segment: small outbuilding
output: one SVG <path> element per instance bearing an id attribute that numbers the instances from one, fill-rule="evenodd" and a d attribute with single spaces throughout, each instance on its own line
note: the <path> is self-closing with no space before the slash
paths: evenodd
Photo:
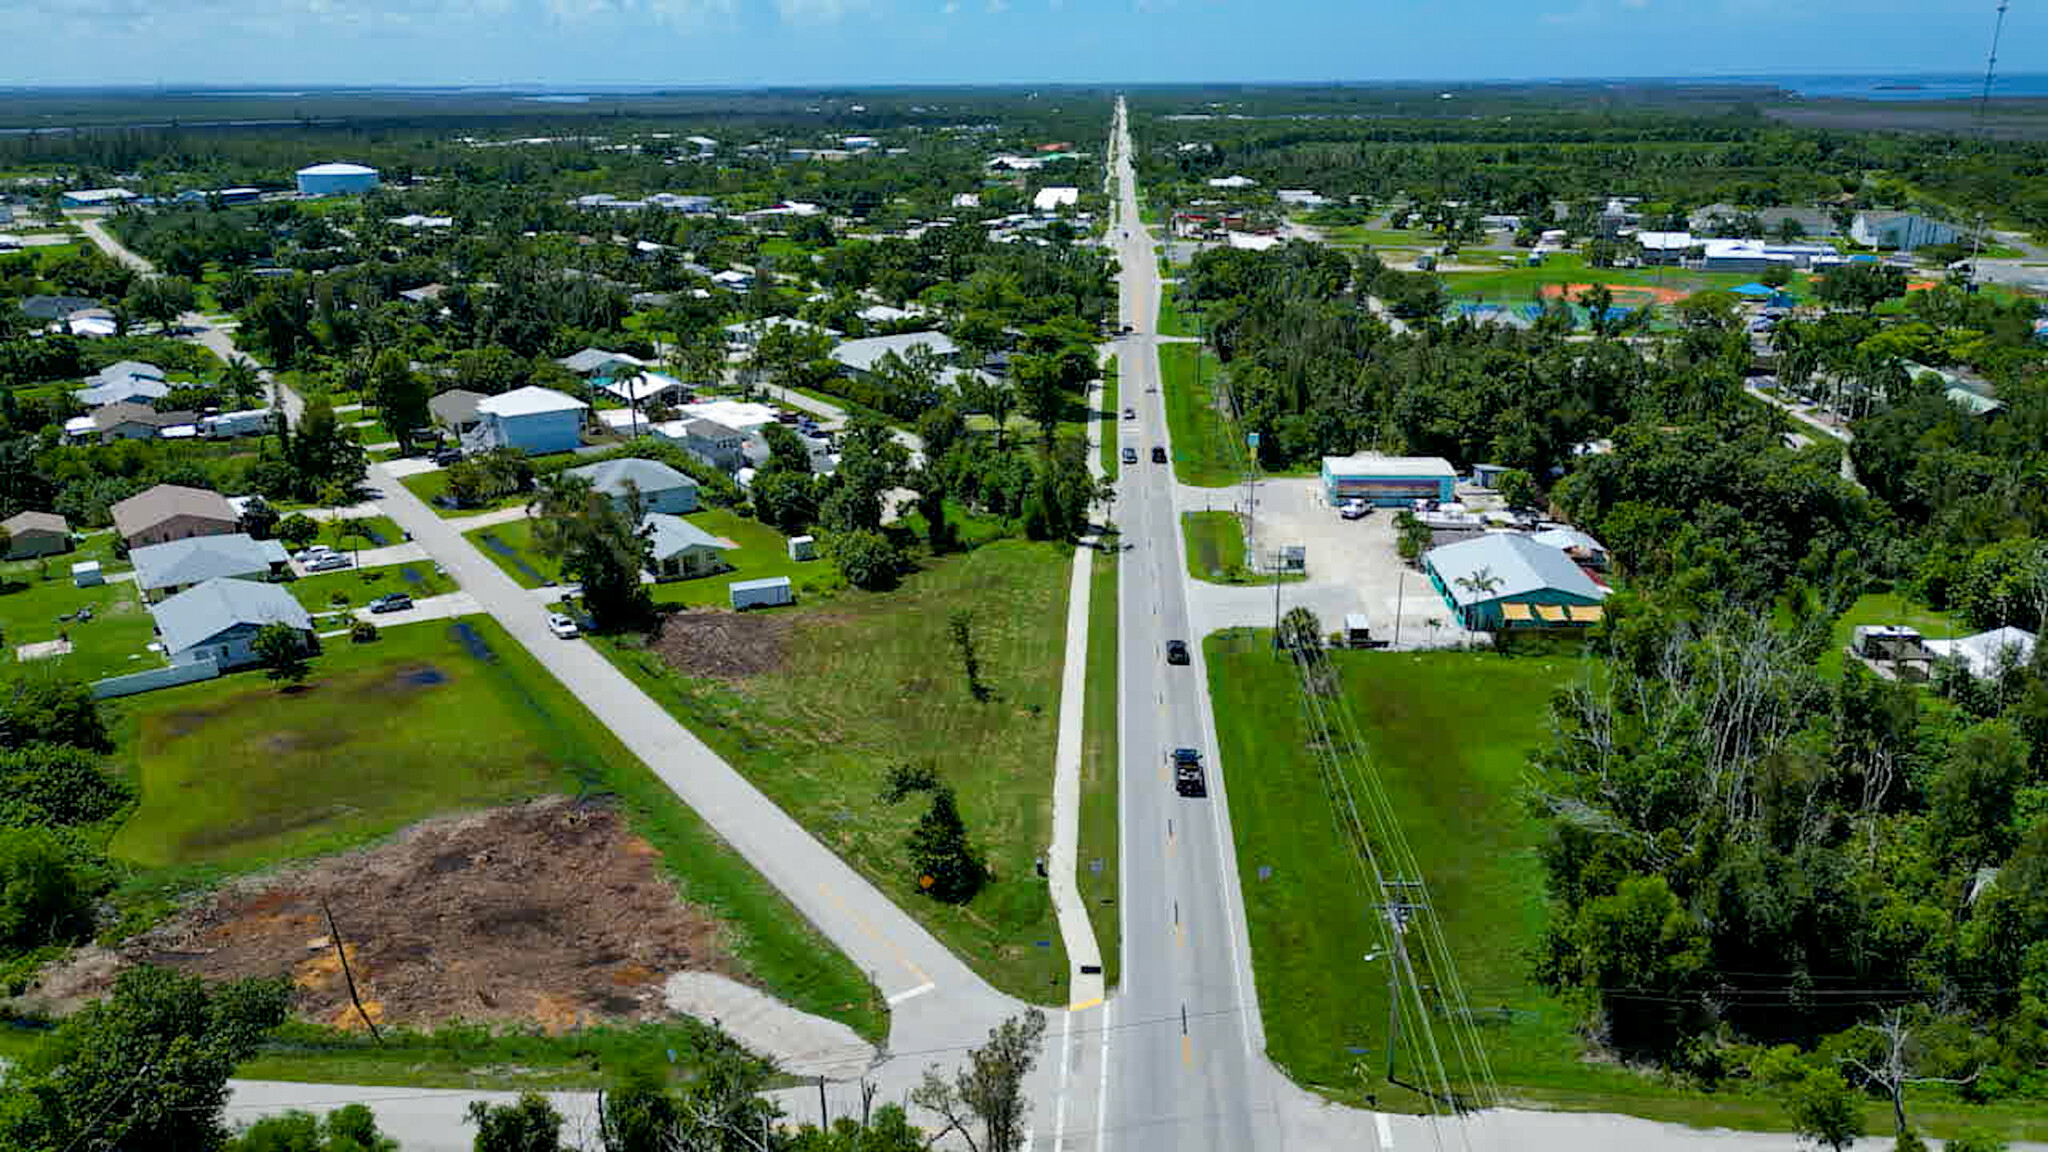
<path id="1" fill-rule="evenodd" d="M 768 578 L 733 582 L 728 588 L 732 607 L 737 610 L 759 607 L 787 605 L 794 603 L 793 589 L 788 577 Z"/>
<path id="2" fill-rule="evenodd" d="M 815 537 L 810 535 L 802 535 L 790 538 L 787 542 L 787 550 L 790 561 L 804 562 L 816 559 L 816 546 Z"/>
<path id="3" fill-rule="evenodd" d="M 1431 457 L 1395 457 L 1370 454 L 1342 457 L 1327 456 L 1322 459 L 1321 474 L 1328 502 L 1334 506 L 1354 499 L 1384 506 L 1403 506 L 1420 499 L 1449 502 L 1454 499 L 1457 473 L 1447 460 Z"/>
<path id="4" fill-rule="evenodd" d="M 99 561 L 83 561 L 71 565 L 71 576 L 75 587 L 81 588 L 96 587 L 104 584 L 104 575 Z"/>
<path id="5" fill-rule="evenodd" d="M 67 521 L 63 516 L 50 512 L 25 511 L 0 523 L 0 530 L 7 536 L 5 559 L 18 560 L 60 554 L 71 551 L 74 542 Z"/>

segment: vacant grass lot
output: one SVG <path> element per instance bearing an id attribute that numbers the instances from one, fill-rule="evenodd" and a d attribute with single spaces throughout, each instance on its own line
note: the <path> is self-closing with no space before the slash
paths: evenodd
<path id="1" fill-rule="evenodd" d="M 1170 344 L 1159 347 L 1160 369 L 1176 476 L 1180 482 L 1194 486 L 1221 487 L 1236 483 L 1242 478 L 1242 455 L 1215 407 L 1214 387 L 1220 368 L 1213 358 L 1193 344 Z M 1198 377 L 1197 355 L 1204 357 Z"/>
<path id="2" fill-rule="evenodd" d="M 1728 289 L 1757 280 L 1753 273 L 1704 273 L 1675 268 L 1588 268 L 1582 253 L 1550 253 L 1543 265 L 1474 273 L 1450 272 L 1440 274 L 1446 293 L 1458 301 L 1516 305 L 1535 302 L 1545 285 L 1600 284 L 1670 290 L 1690 294 L 1711 289 Z M 1812 299 L 1811 276 L 1797 272 L 1783 290 L 1805 299 Z M 1617 303 L 1625 305 L 1633 302 L 1624 298 Z"/>
<path id="3" fill-rule="evenodd" d="M 400 482 L 443 518 L 456 519 L 502 508 L 518 506 L 528 502 L 529 494 L 521 493 L 500 497 L 477 507 L 455 508 L 447 507 L 436 501 L 448 492 L 448 475 L 444 469 L 401 477 Z"/>
<path id="4" fill-rule="evenodd" d="M 1235 511 L 1212 511 L 1182 513 L 1182 528 L 1185 540 L 1187 571 L 1192 578 L 1219 584 L 1264 584 L 1274 582 L 1271 575 L 1261 575 L 1248 568 L 1242 519 Z M 1298 573 L 1285 573 L 1278 579 L 1283 583 L 1299 582 L 1305 577 Z"/>
<path id="5" fill-rule="evenodd" d="M 387 630 L 374 645 L 331 644 L 302 692 L 282 692 L 259 675 L 247 673 L 130 698 L 112 706 L 141 790 L 140 807 L 109 843 L 108 853 L 136 864 L 238 870 L 360 844 L 424 817 L 553 792 L 602 792 L 617 795 L 635 830 L 660 850 L 681 897 L 710 908 L 732 928 L 731 944 L 762 985 L 801 1009 L 842 1020 L 876 1040 L 886 1032 L 886 1014 L 865 978 L 494 622 L 476 615 L 455 623 L 428 623 Z M 558 1058 L 576 1063 L 582 1056 L 563 1050 Z"/>
<path id="6" fill-rule="evenodd" d="M 1103 962 L 1106 987 L 1115 987 L 1120 974 L 1119 788 L 1120 724 L 1119 701 L 1119 562 L 1115 552 L 1096 552 L 1092 558 L 1087 665 L 1084 705 L 1077 885 L 1082 899 L 1086 902 Z"/>
<path id="7" fill-rule="evenodd" d="M 404 533 L 392 519 L 382 514 L 323 523 L 321 541 L 340 549 L 390 546 L 404 542 Z"/>
<path id="8" fill-rule="evenodd" d="M 887 892 L 995 986 L 1041 1004 L 1065 1002 L 1067 968 L 1047 889 L 1034 864 L 1050 842 L 1052 769 L 1071 550 L 1011 540 L 935 560 L 888 593 L 849 592 L 824 609 L 800 608 L 771 617 L 790 623 L 779 669 L 733 681 L 685 677 L 630 641 L 597 640 L 620 667 L 810 831 Z M 939 903 L 920 894 L 903 854 L 904 837 L 928 805 L 916 794 L 890 806 L 879 796 L 890 768 L 929 767 L 954 788 L 971 838 L 994 872 L 994 881 L 964 908 Z M 948 629 L 949 613 L 973 612 L 972 634 L 991 699 L 979 703 L 969 694 Z"/>
<path id="9" fill-rule="evenodd" d="M 1736 1087 L 1711 1095 L 1588 1057 L 1568 1012 L 1528 976 L 1546 914 L 1538 846 L 1542 832 L 1521 806 L 1525 754 L 1546 739 L 1548 697 L 1591 670 L 1580 657 L 1462 653 L 1332 652 L 1369 754 L 1438 909 L 1495 1075 L 1510 1102 L 1559 1110 L 1619 1112 L 1688 1124 L 1782 1131 L 1785 1117 L 1777 1100 Z M 1379 943 L 1371 903 L 1335 833 L 1318 770 L 1306 759 L 1293 673 L 1271 660 L 1266 630 L 1232 630 L 1206 640 L 1210 684 L 1226 765 L 1257 764 L 1257 773 L 1231 788 L 1232 817 L 1269 1053 L 1294 1080 L 1339 1100 L 1358 1100 L 1357 1047 L 1369 1050 L 1368 1067 L 1383 1067 L 1386 969 L 1360 960 Z M 1966 1124 L 1983 1124 L 2019 1140 L 2048 1135 L 2037 1104 L 1968 1109 L 1940 1099 L 1931 1088 L 1910 1108 L 1917 1124 L 1947 1136 Z M 1369 1088 L 1387 1110 L 1420 1111 L 1419 1099 L 1376 1078 Z M 1889 1108 L 1866 1100 L 1868 1131 L 1889 1132 Z"/>
<path id="10" fill-rule="evenodd" d="M 285 585 L 297 601 L 310 612 L 325 612 L 364 606 L 371 600 L 389 593 L 403 592 L 417 599 L 454 592 L 457 584 L 430 559 L 362 569 L 351 569 L 299 578 Z"/>
<path id="11" fill-rule="evenodd" d="M 164 661 L 145 647 L 154 639 L 154 626 L 134 582 L 111 580 L 101 586 L 82 589 L 73 586 L 70 575 L 71 564 L 97 559 L 110 574 L 129 570 L 126 562 L 115 562 L 112 553 L 114 538 L 110 531 L 82 536 L 75 551 L 45 559 L 0 563 L 0 667 L 16 662 L 16 647 L 68 638 L 73 646 L 71 654 L 46 658 L 69 675 L 89 680 L 160 666 Z M 88 621 L 63 620 L 88 606 L 94 617 Z"/>

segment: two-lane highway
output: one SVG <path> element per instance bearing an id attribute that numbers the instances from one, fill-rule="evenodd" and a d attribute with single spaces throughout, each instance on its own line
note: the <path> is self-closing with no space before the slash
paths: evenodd
<path id="1" fill-rule="evenodd" d="M 1120 346 L 1120 400 L 1137 418 L 1119 421 L 1119 447 L 1135 447 L 1140 462 L 1122 467 L 1117 509 L 1125 543 L 1119 584 L 1121 773 L 1122 981 L 1116 1000 L 1106 1107 L 1112 1146 L 1125 1149 L 1246 1151 L 1273 1144 L 1271 1073 L 1263 1054 L 1227 819 L 1225 771 L 1216 757 L 1198 637 L 1190 634 L 1183 582 L 1184 563 L 1170 465 L 1152 462 L 1154 446 L 1170 450 L 1154 336 L 1159 284 L 1153 244 L 1138 215 L 1126 113 L 1119 100 L 1114 160 L 1119 186 L 1115 242 L 1122 267 L 1122 318 L 1136 333 Z M 1194 747 L 1204 756 L 1209 794 L 1205 799 L 1178 796 L 1166 754 L 1174 747 Z M 1193 661 L 1181 667 L 1166 664 L 1167 640 L 1187 641 Z"/>

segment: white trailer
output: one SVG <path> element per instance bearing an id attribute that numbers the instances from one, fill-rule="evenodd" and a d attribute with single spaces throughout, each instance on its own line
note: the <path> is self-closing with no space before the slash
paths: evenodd
<path id="1" fill-rule="evenodd" d="M 210 439 L 221 439 L 239 436 L 261 434 L 270 424 L 271 411 L 267 409 L 258 409 L 222 413 L 200 417 L 199 432 Z"/>
<path id="2" fill-rule="evenodd" d="M 792 584 L 788 577 L 735 581 L 728 587 L 732 606 L 735 610 L 743 610 L 748 608 L 787 605 L 794 602 Z"/>

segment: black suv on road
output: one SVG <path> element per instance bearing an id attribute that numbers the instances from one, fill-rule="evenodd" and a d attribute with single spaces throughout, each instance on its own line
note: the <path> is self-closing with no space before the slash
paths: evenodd
<path id="1" fill-rule="evenodd" d="M 1176 791 L 1180 796 L 1198 798 L 1206 796 L 1206 782 L 1199 752 L 1185 747 L 1170 751 L 1169 758 L 1173 765 Z"/>

